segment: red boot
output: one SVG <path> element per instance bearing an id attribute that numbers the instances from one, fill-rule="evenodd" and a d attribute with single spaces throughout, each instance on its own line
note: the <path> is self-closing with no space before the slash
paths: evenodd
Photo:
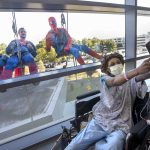
<path id="1" fill-rule="evenodd" d="M 12 78 L 12 70 L 6 70 L 4 69 L 0 77 L 0 80 Z"/>
<path id="2" fill-rule="evenodd" d="M 78 63 L 81 65 L 85 64 L 85 63 L 82 57 L 81 56 L 77 58 Z"/>
<path id="3" fill-rule="evenodd" d="M 90 55 L 95 58 L 100 59 L 103 57 L 96 52 L 92 50 L 91 50 L 87 53 Z"/>
<path id="4" fill-rule="evenodd" d="M 17 67 L 19 68 L 15 68 L 15 75 L 14 76 L 16 77 L 24 75 L 23 74 L 23 70 L 22 69 L 24 68 L 20 67 Z"/>
<path id="5" fill-rule="evenodd" d="M 30 74 L 34 74 L 39 72 L 38 71 L 36 63 L 31 63 L 29 66 L 29 70 Z"/>

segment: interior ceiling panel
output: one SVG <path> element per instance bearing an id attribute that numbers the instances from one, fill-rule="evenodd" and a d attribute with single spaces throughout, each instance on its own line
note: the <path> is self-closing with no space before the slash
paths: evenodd
<path id="1" fill-rule="evenodd" d="M 1 0 L 0 3 L 0 11 L 13 11 L 11 10 L 18 11 L 58 11 L 78 11 L 91 12 L 110 13 L 124 13 L 126 7 L 134 7 L 132 6 L 126 6 L 122 4 L 115 4 L 99 2 L 82 1 L 74 0 Z M 137 8 L 138 12 L 137 10 L 138 15 L 150 15 L 150 8 L 140 7 L 138 6 Z"/>
<path id="2" fill-rule="evenodd" d="M 69 0 L 32 0 L 6 0 L 8 1 L 1 0 L 0 3 L 0 11 L 11 11 L 12 9 L 16 11 L 62 11 L 60 10 L 69 11 L 84 11 L 101 12 L 119 13 L 125 12 L 124 11 L 124 5 L 117 4 L 113 4 L 107 3 L 83 1 Z"/>

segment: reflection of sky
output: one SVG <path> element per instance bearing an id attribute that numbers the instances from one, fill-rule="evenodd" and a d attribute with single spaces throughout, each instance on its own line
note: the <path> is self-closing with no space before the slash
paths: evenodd
<path id="1" fill-rule="evenodd" d="M 118 37 L 124 37 L 125 35 L 125 16 L 123 15 L 108 14 L 80 13 L 68 13 L 68 30 L 71 36 L 76 39 L 89 38 L 96 37 L 102 39 L 106 39 Z M 61 26 L 60 19 L 60 13 L 48 12 L 50 13 L 44 12 L 17 12 L 16 15 L 17 25 L 18 29 L 20 27 L 25 27 L 27 31 L 27 39 L 32 41 L 35 43 L 45 38 L 46 33 L 50 30 L 50 28 L 48 24 L 48 17 L 53 16 L 57 19 L 58 25 L 59 28 Z M 8 44 L 14 37 L 12 29 L 12 16 L 11 12 L 0 12 L 0 23 L 1 21 L 0 30 L 0 43 L 4 43 Z M 143 17 L 138 17 L 137 35 L 149 32 L 150 30 L 149 25 L 150 27 L 150 21 L 149 17 Z M 66 13 L 64 13 L 66 18 L 67 18 Z"/>

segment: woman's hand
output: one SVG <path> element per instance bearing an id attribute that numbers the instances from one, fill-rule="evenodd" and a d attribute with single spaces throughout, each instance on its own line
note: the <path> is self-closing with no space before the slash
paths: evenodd
<path id="1" fill-rule="evenodd" d="M 150 58 L 149 58 L 145 60 L 144 60 L 142 64 L 136 68 L 137 73 L 138 75 L 142 74 L 147 73 L 150 71 Z"/>

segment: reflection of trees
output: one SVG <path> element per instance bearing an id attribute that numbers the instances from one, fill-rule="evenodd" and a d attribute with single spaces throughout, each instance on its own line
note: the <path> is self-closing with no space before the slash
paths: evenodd
<path id="1" fill-rule="evenodd" d="M 49 53 L 48 51 L 47 53 L 46 48 L 46 44 L 45 40 L 43 40 L 39 41 L 39 42 L 36 46 L 37 52 L 36 61 L 40 62 L 41 60 L 43 63 L 47 63 L 55 61 L 56 57 L 56 53 L 54 49 L 52 47 Z"/>
<path id="2" fill-rule="evenodd" d="M 95 38 L 89 39 L 86 38 L 82 39 L 82 44 L 84 44 L 91 48 L 92 49 L 98 52 L 104 53 L 104 51 L 111 52 L 115 51 L 117 48 L 117 47 L 116 43 L 112 40 L 101 40 L 97 38 L 93 37 Z"/>

